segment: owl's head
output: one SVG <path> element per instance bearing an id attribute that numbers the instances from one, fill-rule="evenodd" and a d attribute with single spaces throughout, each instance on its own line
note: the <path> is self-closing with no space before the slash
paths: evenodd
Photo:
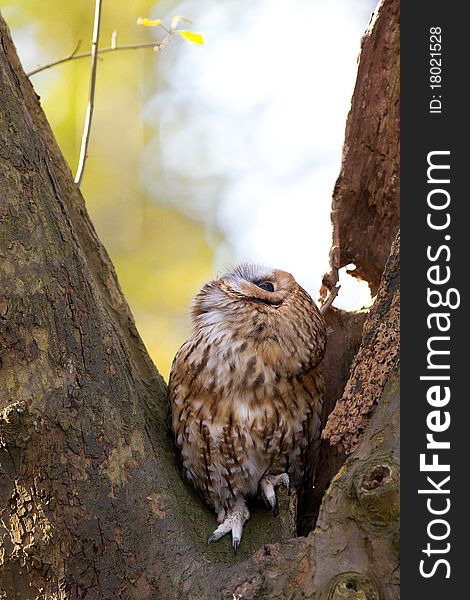
<path id="1" fill-rule="evenodd" d="M 297 283 L 292 275 L 284 271 L 264 267 L 252 264 L 241 264 L 232 271 L 226 273 L 203 286 L 193 301 L 191 313 L 196 325 L 210 325 L 227 318 L 231 320 L 231 310 L 235 313 L 246 307 L 256 308 L 257 312 L 272 314 L 288 303 L 293 303 L 295 296 L 300 294 L 303 298 L 303 302 L 314 304 L 309 295 Z"/>

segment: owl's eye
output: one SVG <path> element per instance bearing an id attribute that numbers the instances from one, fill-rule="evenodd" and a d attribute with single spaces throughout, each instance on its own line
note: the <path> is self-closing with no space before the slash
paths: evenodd
<path id="1" fill-rule="evenodd" d="M 259 281 L 261 282 L 256 282 L 256 284 L 257 286 L 265 291 L 270 292 L 274 292 L 274 286 L 271 282 L 267 281 Z"/>

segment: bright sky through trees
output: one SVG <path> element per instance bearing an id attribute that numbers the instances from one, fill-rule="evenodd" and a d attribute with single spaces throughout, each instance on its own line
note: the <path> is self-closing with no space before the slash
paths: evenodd
<path id="1" fill-rule="evenodd" d="M 327 258 L 331 240 L 330 217 L 331 194 L 339 171 L 345 123 L 355 80 L 360 39 L 375 3 L 368 1 L 337 0 L 327 3 L 320 0 L 260 0 L 248 3 L 186 0 L 175 7 L 178 13 L 189 14 L 206 39 L 205 46 L 192 51 L 180 45 L 171 49 L 171 56 L 161 62 L 162 84 L 147 105 L 146 118 L 150 123 L 157 114 L 160 135 L 149 143 L 143 167 L 144 179 L 149 193 L 179 204 L 193 216 L 219 228 L 225 239 L 216 252 L 216 270 L 223 270 L 235 261 L 252 261 L 291 270 L 316 299 L 322 274 L 327 270 Z M 345 276 L 336 305 L 355 309 L 368 301 L 368 289 Z M 153 157 L 157 158 L 164 173 L 155 186 Z M 190 179 L 190 192 L 178 189 L 179 181 L 185 186 Z"/>
<path id="2" fill-rule="evenodd" d="M 173 355 L 189 333 L 188 303 L 205 280 L 243 260 L 288 269 L 316 300 L 331 243 L 330 212 L 331 195 L 340 167 L 344 129 L 354 85 L 360 40 L 376 2 L 369 0 L 212 0 L 104 2 L 100 47 L 109 46 L 112 30 L 118 29 L 118 44 L 146 43 L 165 35 L 158 27 L 138 27 L 137 17 L 161 18 L 169 23 L 173 15 L 183 15 L 193 22 L 184 27 L 204 35 L 205 45 L 188 45 L 178 37 L 159 55 L 148 49 L 104 55 L 98 66 L 95 113 L 82 189 L 95 226 L 111 256 L 141 334 L 160 371 L 167 377 Z M 81 52 L 89 48 L 93 22 L 93 3 L 88 0 L 23 0 L 4 0 L 1 11 L 9 24 L 23 64 L 27 70 L 69 54 L 81 39 Z M 89 85 L 89 59 L 63 64 L 31 78 L 72 172 L 76 169 Z M 335 305 L 353 309 L 368 302 L 368 287 L 345 277 Z"/>

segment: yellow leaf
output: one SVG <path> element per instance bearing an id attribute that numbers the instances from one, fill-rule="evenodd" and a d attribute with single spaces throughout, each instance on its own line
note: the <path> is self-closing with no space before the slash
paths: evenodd
<path id="1" fill-rule="evenodd" d="M 180 15 L 175 15 L 177 16 L 173 16 L 171 22 L 171 29 L 174 30 L 179 22 L 182 21 L 189 23 L 191 23 L 191 20 Z"/>
<path id="2" fill-rule="evenodd" d="M 200 34 L 185 30 L 178 30 L 177 33 L 184 39 L 189 43 L 191 43 L 200 45 L 204 44 L 204 39 L 202 35 Z"/>
<path id="3" fill-rule="evenodd" d="M 138 25 L 149 26 L 156 26 L 161 25 L 162 21 L 161 19 L 152 20 L 148 18 L 144 18 L 140 17 L 136 20 Z"/>

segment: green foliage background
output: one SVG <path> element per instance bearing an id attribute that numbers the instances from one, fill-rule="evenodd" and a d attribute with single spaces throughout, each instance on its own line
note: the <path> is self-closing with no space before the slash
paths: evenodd
<path id="1" fill-rule="evenodd" d="M 116 267 L 121 285 L 134 313 L 138 328 L 159 371 L 167 378 L 174 354 L 189 332 L 188 308 L 192 297 L 203 282 L 212 277 L 214 247 L 218 234 L 188 217 L 173 206 L 158 203 L 148 197 L 141 184 L 141 163 L 147 141 L 158 133 L 158 118 L 153 117 L 151 126 L 146 124 L 143 114 L 144 102 L 152 96 L 158 84 L 158 64 L 172 52 L 172 44 L 185 43 L 177 38 L 160 56 L 148 48 L 107 54 L 99 63 L 94 120 L 88 160 L 82 185 L 82 191 L 94 224 Z M 91 0 L 23 0 L 3 0 L 1 12 L 9 25 L 25 69 L 29 70 L 69 54 L 81 39 L 80 53 L 89 50 L 93 24 L 94 4 Z M 60 146 L 74 174 L 76 169 L 89 88 L 90 59 L 82 59 L 63 64 L 31 78 Z M 173 2 L 162 3 L 162 13 L 155 14 L 155 2 L 138 0 L 126 2 L 104 2 L 103 8 L 100 47 L 109 46 L 112 31 L 117 28 L 119 45 L 154 41 L 155 31 L 135 25 L 138 16 L 165 17 L 171 14 Z"/>

